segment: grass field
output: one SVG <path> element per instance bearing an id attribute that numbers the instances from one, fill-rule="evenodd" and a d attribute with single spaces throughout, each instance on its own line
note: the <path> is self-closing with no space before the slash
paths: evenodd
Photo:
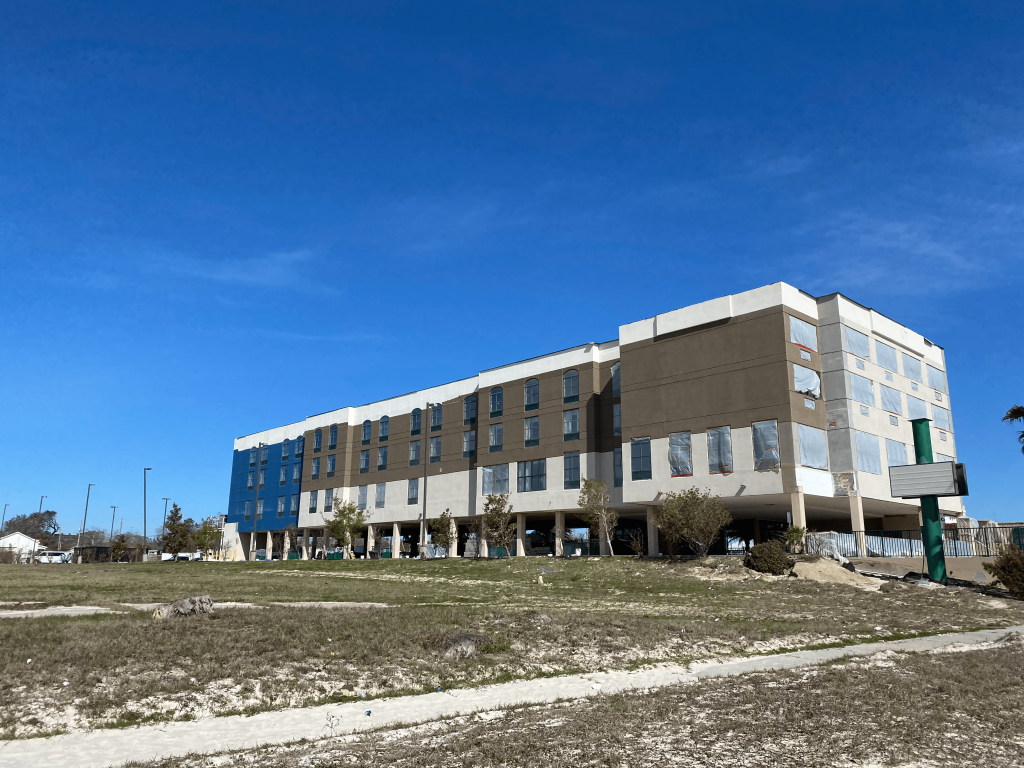
<path id="1" fill-rule="evenodd" d="M 909 588 L 889 594 L 795 578 L 752 579 L 736 559 L 711 560 L 701 565 L 625 559 L 569 560 L 525 558 L 501 561 L 432 560 L 17 566 L 0 566 L 0 601 L 59 605 L 102 605 L 125 613 L 75 618 L 8 619 L 0 622 L 0 732 L 4 738 L 306 705 L 344 699 L 360 692 L 372 697 L 570 672 L 632 667 L 655 661 L 679 661 L 970 628 L 1024 624 L 1024 603 L 981 598 L 976 592 Z M 220 610 L 216 615 L 160 622 L 121 603 L 163 602 L 199 594 L 211 594 L 215 601 L 253 602 L 262 608 Z M 481 655 L 470 659 L 445 659 L 446 639 L 460 631 L 482 635 Z M 278 601 L 367 601 L 389 603 L 389 608 L 322 609 L 273 606 Z"/>

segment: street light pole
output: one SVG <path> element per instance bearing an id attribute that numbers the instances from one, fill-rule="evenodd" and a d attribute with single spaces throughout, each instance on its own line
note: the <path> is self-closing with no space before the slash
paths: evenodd
<path id="1" fill-rule="evenodd" d="M 147 472 L 152 470 L 152 468 L 144 468 L 144 525 L 143 548 L 143 562 L 148 562 L 148 541 L 147 518 Z"/>
<path id="2" fill-rule="evenodd" d="M 109 540 L 112 545 L 113 530 L 115 519 L 117 506 L 110 505 L 113 511 L 112 514 L 112 519 Z"/>
<path id="3" fill-rule="evenodd" d="M 166 541 L 167 534 L 166 529 L 166 525 L 167 505 L 170 499 L 166 497 L 162 497 L 165 502 L 165 506 L 162 527 L 162 533 Z"/>
<path id="4" fill-rule="evenodd" d="M 2 533 L 4 523 L 6 515 L 6 510 L 10 504 L 4 504 L 3 514 L 0 518 L 0 533 Z"/>
<path id="5" fill-rule="evenodd" d="M 424 466 L 423 475 L 423 494 L 421 518 L 420 529 L 420 540 L 421 546 L 419 554 L 420 559 L 424 559 L 426 554 L 423 546 L 427 537 L 427 488 L 428 476 L 429 454 L 429 437 L 430 433 L 428 429 L 427 438 L 428 441 L 426 447 L 427 457 L 421 457 Z M 432 403 L 428 402 L 427 409 L 428 419 L 430 419 Z"/>
<path id="6" fill-rule="evenodd" d="M 253 530 L 251 535 L 250 554 L 250 560 L 254 562 L 257 558 L 257 523 L 258 519 L 257 514 L 258 507 L 259 477 L 263 443 L 258 441 L 256 449 L 256 459 L 253 470 L 253 487 L 254 493 L 253 512 Z"/>
<path id="7" fill-rule="evenodd" d="M 94 484 L 90 483 L 87 488 L 87 497 L 85 507 L 85 511 L 83 516 L 83 520 L 78 537 L 78 541 L 76 546 L 79 550 L 79 560 L 81 563 L 82 557 L 80 546 L 81 546 L 81 540 L 84 530 L 86 524 L 91 487 L 94 487 Z"/>

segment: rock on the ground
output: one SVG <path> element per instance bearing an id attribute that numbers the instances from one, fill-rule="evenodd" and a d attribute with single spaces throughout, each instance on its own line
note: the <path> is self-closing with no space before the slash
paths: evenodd
<path id="1" fill-rule="evenodd" d="M 172 603 L 158 606 L 155 610 L 153 616 L 158 619 L 214 613 L 214 606 L 212 598 L 208 595 L 180 599 Z"/>

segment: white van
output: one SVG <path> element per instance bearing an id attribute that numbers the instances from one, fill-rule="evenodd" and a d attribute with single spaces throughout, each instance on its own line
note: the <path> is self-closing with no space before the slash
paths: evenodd
<path id="1" fill-rule="evenodd" d="M 38 553 L 36 557 L 39 563 L 66 563 L 70 562 L 72 552 L 52 551 L 43 551 Z"/>

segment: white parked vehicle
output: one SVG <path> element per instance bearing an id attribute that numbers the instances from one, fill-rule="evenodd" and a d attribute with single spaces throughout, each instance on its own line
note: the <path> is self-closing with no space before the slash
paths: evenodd
<path id="1" fill-rule="evenodd" d="M 72 554 L 71 552 L 53 551 L 42 551 L 37 553 L 36 558 L 39 563 L 67 563 L 71 561 Z"/>

